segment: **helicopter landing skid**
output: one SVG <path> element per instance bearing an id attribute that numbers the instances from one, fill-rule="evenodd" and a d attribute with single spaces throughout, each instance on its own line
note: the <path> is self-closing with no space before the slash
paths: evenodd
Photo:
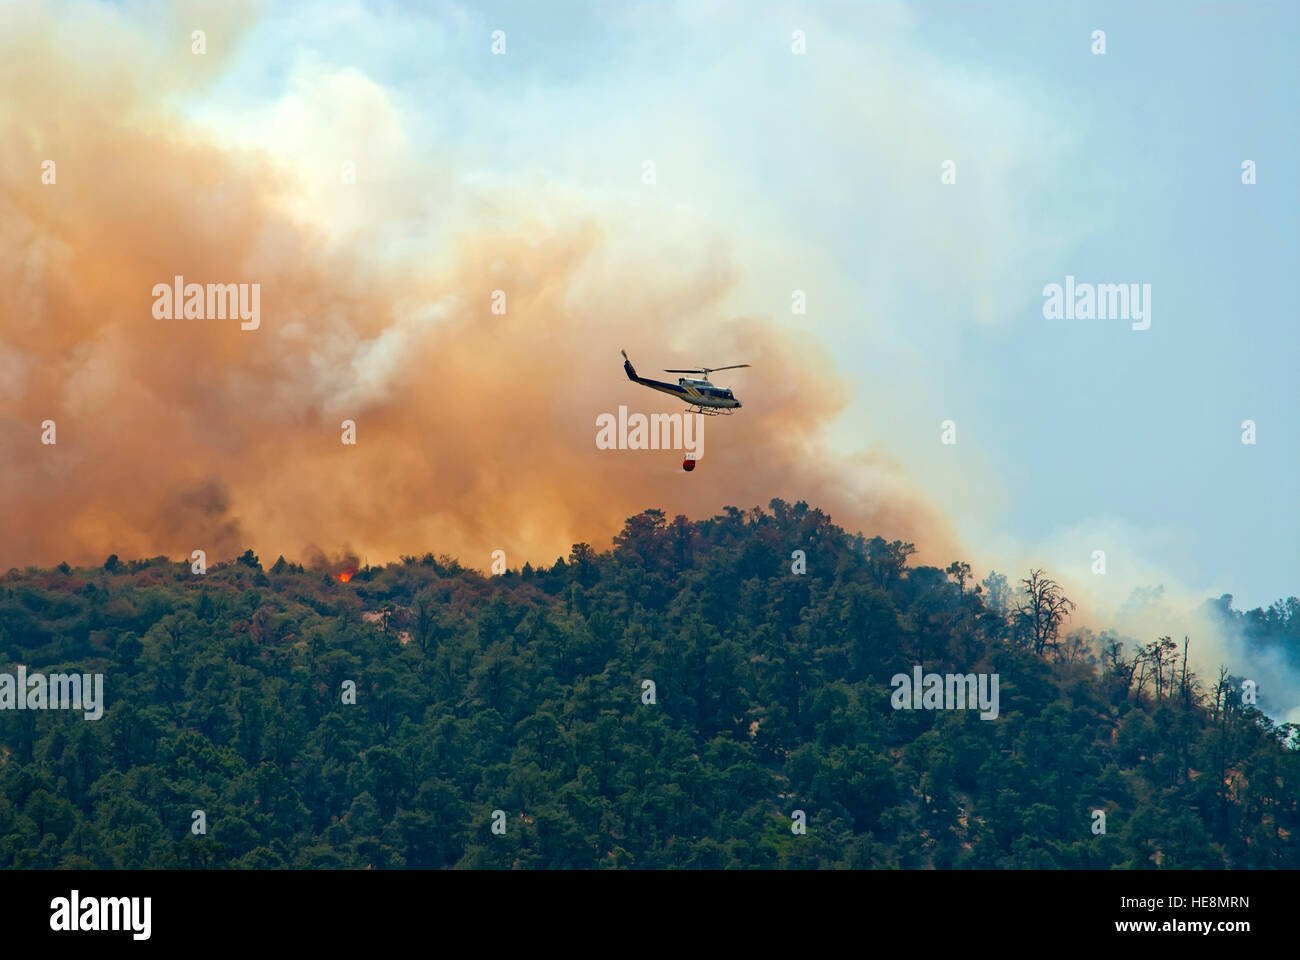
<path id="1" fill-rule="evenodd" d="M 688 407 L 688 412 L 710 416 L 719 416 L 724 415 L 729 416 L 733 414 L 733 410 L 720 408 L 705 407 L 695 405 Z"/>

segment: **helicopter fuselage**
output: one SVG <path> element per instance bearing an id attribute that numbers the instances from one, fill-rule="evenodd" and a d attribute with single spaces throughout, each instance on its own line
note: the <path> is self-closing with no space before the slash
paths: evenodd
<path id="1" fill-rule="evenodd" d="M 677 385 L 689 395 L 682 398 L 696 405 L 719 408 L 738 408 L 742 405 L 734 396 L 729 388 L 717 387 L 707 380 L 684 378 L 679 378 Z"/>
<path id="2" fill-rule="evenodd" d="M 624 352 L 623 357 L 623 368 L 630 381 L 670 395 L 702 411 L 728 411 L 735 410 L 742 405 L 728 387 L 714 385 L 707 377 L 708 371 L 668 371 L 669 373 L 690 372 L 706 373 L 705 379 L 699 380 L 692 377 L 677 377 L 676 385 L 660 380 L 651 380 L 647 377 L 637 376 L 637 370 Z"/>
<path id="3" fill-rule="evenodd" d="M 639 384 L 677 397 L 692 406 L 715 409 L 734 409 L 742 406 L 729 388 L 715 386 L 709 380 L 683 377 L 678 379 L 676 384 L 640 377 L 625 355 L 624 368 L 629 379 Z"/>

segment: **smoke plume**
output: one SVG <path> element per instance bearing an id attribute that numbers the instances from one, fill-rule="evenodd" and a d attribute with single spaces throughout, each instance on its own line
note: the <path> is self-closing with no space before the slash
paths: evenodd
<path id="1" fill-rule="evenodd" d="M 833 454 L 820 439 L 850 396 L 828 373 L 828 359 L 793 322 L 725 314 L 720 301 L 746 276 L 721 233 L 623 202 L 532 179 L 487 184 L 439 156 L 395 159 L 380 179 L 340 184 L 338 156 L 290 157 L 230 143 L 215 126 L 192 119 L 184 105 L 216 82 L 250 15 L 244 5 L 208 6 L 144 32 L 97 4 L 60 10 L 20 3 L 0 16 L 0 353 L 0 567 L 206 551 L 215 560 L 252 548 L 262 556 L 305 560 L 346 550 L 375 563 L 432 550 L 486 568 L 493 550 L 505 550 L 510 565 L 553 560 L 579 540 L 605 546 L 627 516 L 651 506 L 696 517 L 777 497 L 820 505 L 845 527 L 914 542 L 933 563 L 955 557 L 953 540 L 935 510 L 910 493 L 902 466 L 883 453 Z M 682 404 L 625 380 L 620 348 L 650 377 L 657 368 L 749 362 L 753 368 L 715 376 L 745 403 L 737 416 L 707 421 L 705 456 L 693 474 L 681 471 L 681 452 L 597 450 L 596 417 L 617 411 L 680 412 Z M 191 283 L 259 283 L 261 327 L 245 332 L 237 319 L 155 319 L 153 288 L 178 276 Z M 335 76 L 341 125 L 363 117 L 368 135 L 402 149 L 401 117 L 369 80 Z M 193 56 L 187 44 L 191 22 L 205 23 L 209 55 Z M 654 239 L 655 224 L 677 224 L 670 240 Z M 341 443 L 345 420 L 355 422 L 356 445 Z M 54 421 L 56 443 L 41 443 L 45 421 Z M 505 314 L 492 312 L 494 290 L 505 293 Z M 42 182 L 45 161 L 54 161 L 54 183 Z"/>

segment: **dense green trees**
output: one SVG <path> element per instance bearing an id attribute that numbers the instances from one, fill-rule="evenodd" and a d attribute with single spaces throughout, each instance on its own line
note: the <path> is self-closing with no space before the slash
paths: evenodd
<path id="1" fill-rule="evenodd" d="M 580 543 L 554 565 L 487 578 L 432 554 L 358 572 L 347 584 L 280 558 L 266 571 L 252 551 L 196 577 L 186 562 L 109 560 L 102 568 L 13 571 L 0 581 L 0 667 L 104 673 L 108 708 L 99 722 L 66 712 L 0 711 L 0 867 L 377 868 L 1169 867 L 1300 866 L 1300 752 L 1287 745 L 1292 732 L 1241 701 L 1230 674 L 1211 682 L 1188 673 L 1181 642 L 1065 630 L 1070 601 L 1038 570 L 1015 586 L 995 572 L 977 583 L 968 564 L 910 568 L 912 545 L 846 534 L 808 505 L 773 501 L 769 511 L 732 509 L 700 523 L 650 510 L 630 519 L 606 554 Z M 1001 679 L 999 719 L 985 722 L 973 711 L 892 710 L 889 679 L 919 663 L 932 672 L 996 672 Z M 1300 657 L 1296 599 L 1241 615 L 1223 597 L 1215 607 L 1226 626 L 1251 631 L 1282 656 Z M 792 811 L 806 811 L 807 834 L 791 833 Z M 492 833 L 493 810 L 506 811 L 506 834 Z M 203 810 L 207 834 L 191 833 L 193 811 Z M 1106 833 L 1093 835 L 1094 810 L 1105 811 Z"/>

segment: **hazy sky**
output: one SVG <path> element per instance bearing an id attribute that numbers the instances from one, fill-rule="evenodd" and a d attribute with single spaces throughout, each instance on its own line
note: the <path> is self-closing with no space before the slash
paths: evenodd
<path id="1" fill-rule="evenodd" d="M 892 502 L 908 496 L 942 516 L 976 569 L 1042 566 L 1115 606 L 1139 586 L 1199 597 L 1232 592 L 1242 608 L 1299 592 L 1297 268 L 1297 5 L 1275 4 L 824 3 L 296 2 L 19 4 L 6 12 L 15 47 L 1 71 L 15 150 L 0 166 L 18 215 L 0 236 L 16 249 L 94 257 L 107 244 L 122 262 L 82 276 L 79 295 L 21 292 L 55 260 L 8 267 L 14 318 L 38 299 L 66 311 L 68 337 L 98 311 L 113 328 L 48 368 L 68 410 L 119 416 L 94 434 L 146 435 L 181 393 L 196 405 L 165 425 L 192 446 L 159 468 L 157 497 L 176 496 L 177 519 L 202 510 L 288 554 L 320 523 L 293 471 L 333 471 L 301 434 L 297 455 L 271 441 L 363 409 L 385 419 L 389 473 L 448 470 L 448 447 L 410 433 L 466 425 L 487 396 L 501 405 L 474 428 L 486 437 L 543 408 L 585 438 L 595 414 L 631 400 L 617 350 L 627 348 L 643 368 L 768 361 L 718 378 L 744 400 L 743 420 L 711 429 L 709 450 L 735 473 L 696 471 L 682 509 L 766 502 L 765 494 L 825 499 L 836 486 Z M 171 380 L 204 331 L 153 327 L 135 298 L 181 265 L 251 263 L 273 290 L 307 289 L 317 301 L 268 321 L 261 340 L 220 340 L 230 370 L 188 390 Z M 1044 320 L 1043 288 L 1070 275 L 1080 282 L 1151 284 L 1151 328 L 1135 332 L 1127 320 Z M 0 332 L 0 389 L 25 407 L 0 425 L 0 445 L 27 443 L 27 421 L 63 409 L 41 391 L 32 338 L 12 318 Z M 493 459 L 530 441 L 476 439 L 458 457 L 476 466 L 433 499 L 465 536 L 496 542 L 447 490 L 477 489 L 486 509 L 529 462 Z M 176 542 L 125 538 L 133 523 L 144 529 L 152 492 L 139 491 L 69 525 L 67 543 L 188 552 L 187 519 L 168 520 Z M 101 205 L 107 237 L 97 248 L 72 207 L 56 229 L 40 222 L 53 209 L 28 169 L 77 139 L 99 168 L 59 175 L 63 201 Z M 507 273 L 546 328 L 491 333 L 446 324 Z M 126 466 L 107 480 L 19 455 L 5 485 L 62 492 L 70 505 L 135 482 Z M 542 445 L 569 526 L 518 534 L 543 556 L 571 529 L 613 531 L 621 521 L 581 499 L 564 457 Z M 340 478 L 338 531 L 399 530 L 419 505 L 383 489 L 387 474 L 364 478 L 374 500 L 350 505 Z M 630 460 L 583 461 L 583 484 L 621 490 L 640 507 L 679 496 Z M 451 397 L 430 372 L 455 358 L 464 384 Z M 134 271 L 122 316 L 110 281 Z M 341 161 L 356 162 L 357 187 L 340 190 Z M 207 30 L 207 55 L 190 55 L 190 30 Z M 455 350 L 430 338 L 440 329 L 461 329 Z M 1092 576 L 1093 550 L 1106 550 L 1107 576 Z M 942 421 L 956 423 L 956 444 L 940 443 Z M 1255 161 L 1257 184 L 1242 184 L 1242 161 Z M 791 313 L 793 291 L 805 291 L 807 314 Z M 1256 422 L 1257 444 L 1240 442 L 1246 419 Z M 505 55 L 492 54 L 493 30 L 505 31 Z M 1105 30 L 1106 54 L 1093 54 L 1093 30 Z M 69 64 L 33 79 L 52 55 Z M 34 527 L 24 544 L 58 539 Z M 757 465 L 780 459 L 768 485 Z M 165 231 L 131 230 L 173 216 Z M 909 536 L 938 529 L 907 520 Z"/>
<path id="2" fill-rule="evenodd" d="M 1167 575 L 1198 594 L 1234 593 L 1240 606 L 1294 594 L 1300 581 L 1298 321 L 1290 281 L 1297 269 L 1297 8 L 1295 4 L 802 3 L 691 3 L 416 5 L 330 2 L 271 5 L 216 91 L 189 106 L 194 114 L 267 140 L 286 135 L 281 125 L 249 118 L 351 71 L 382 88 L 408 153 L 449 159 L 466 177 L 526 184 L 533 177 L 636 208 L 665 233 L 703 223 L 727 243 L 740 275 L 725 308 L 771 319 L 824 345 L 855 397 L 834 431 L 844 449 L 882 449 L 899 458 L 972 546 L 991 560 L 1039 556 L 1088 571 L 1093 549 L 1106 549 L 1110 577 L 1134 586 Z M 1069 275 L 1084 283 L 1151 283 L 1151 329 L 1135 332 L 1125 320 L 1044 320 L 1042 288 Z M 662 367 L 694 358 L 690 340 L 661 344 Z M 377 163 L 398 137 L 381 129 L 372 138 Z M 808 315 L 791 315 L 792 290 L 807 291 Z M 957 444 L 939 444 L 943 419 L 956 421 Z M 506 55 L 490 55 L 491 32 L 506 31 Z M 1241 161 L 1256 161 L 1257 184 L 1241 183 Z M 1241 443 L 1244 419 L 1256 421 L 1257 444 Z M 807 54 L 792 54 L 792 31 L 804 30 Z M 642 184 L 643 161 L 656 163 L 657 185 Z M 943 161 L 955 162 L 956 184 L 940 183 Z M 1091 52 L 1096 29 L 1105 30 L 1106 54 Z"/>

